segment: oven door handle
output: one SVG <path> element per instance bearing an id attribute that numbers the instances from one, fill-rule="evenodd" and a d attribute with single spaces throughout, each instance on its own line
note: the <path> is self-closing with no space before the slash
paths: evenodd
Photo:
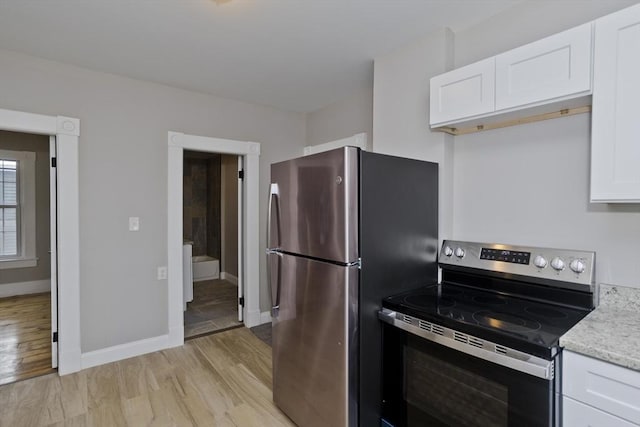
<path id="1" fill-rule="evenodd" d="M 404 331 L 469 355 L 549 381 L 554 380 L 554 360 L 548 360 L 537 357 L 478 338 L 438 325 L 387 309 L 383 309 L 377 313 L 380 320 Z"/>

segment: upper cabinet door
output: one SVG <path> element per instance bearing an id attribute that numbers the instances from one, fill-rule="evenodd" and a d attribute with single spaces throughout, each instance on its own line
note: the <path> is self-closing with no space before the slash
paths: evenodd
<path id="1" fill-rule="evenodd" d="M 588 23 L 509 51 L 496 56 L 496 111 L 559 99 L 567 99 L 588 94 L 591 89 L 592 39 L 592 24 Z"/>
<path id="2" fill-rule="evenodd" d="M 640 98 L 640 5 L 636 5 L 596 20 L 595 33 L 595 50 L 592 125 L 591 186 L 591 200 L 595 202 L 640 202 L 640 122 L 637 103 Z"/>
<path id="3" fill-rule="evenodd" d="M 470 118 L 480 115 L 493 112 L 495 107 L 495 58 L 489 58 L 431 78 L 430 83 L 430 126 L 441 125 L 464 118 Z"/>

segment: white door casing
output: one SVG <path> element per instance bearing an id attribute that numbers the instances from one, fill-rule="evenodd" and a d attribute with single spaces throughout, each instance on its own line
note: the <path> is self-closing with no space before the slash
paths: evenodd
<path id="1" fill-rule="evenodd" d="M 36 114 L 4 109 L 0 109 L 0 129 L 10 131 L 55 136 L 56 142 L 57 174 L 57 216 L 59 220 L 57 224 L 58 250 L 57 274 L 58 284 L 58 374 L 63 375 L 81 370 L 79 266 L 79 210 L 78 149 L 80 121 L 74 118 Z"/>
<path id="2" fill-rule="evenodd" d="M 168 132 L 168 300 L 169 342 L 171 346 L 181 345 L 184 341 L 184 326 L 182 306 L 182 255 L 183 233 L 183 153 L 185 149 L 197 151 L 236 155 L 243 157 L 244 165 L 243 217 L 241 223 L 244 227 L 241 248 L 242 269 L 239 268 L 238 274 L 245 286 L 244 320 L 247 328 L 260 324 L 259 291 L 259 165 L 260 143 L 207 137 L 174 132 Z"/>
<path id="3" fill-rule="evenodd" d="M 55 136 L 50 136 L 49 146 L 50 168 L 50 253 L 51 266 L 50 277 L 51 321 L 51 328 L 52 340 L 51 352 L 52 356 L 52 368 L 58 367 L 58 345 L 57 341 L 58 329 L 58 318 L 57 301 L 58 297 L 57 280 L 57 173 L 57 169 L 52 162 L 57 161 L 56 156 L 56 147 Z"/>
<path id="4" fill-rule="evenodd" d="M 243 257 L 243 238 L 244 234 L 243 213 L 243 182 L 244 180 L 240 173 L 244 174 L 243 157 L 238 155 L 237 165 L 238 175 L 237 210 L 237 237 L 238 241 L 237 268 L 238 307 L 238 321 L 242 322 L 244 320 L 243 305 L 241 302 L 244 296 L 243 267 L 244 269 Z"/>

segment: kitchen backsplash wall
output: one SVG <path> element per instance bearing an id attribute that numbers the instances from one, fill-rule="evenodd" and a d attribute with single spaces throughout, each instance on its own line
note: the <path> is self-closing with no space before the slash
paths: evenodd
<path id="1" fill-rule="evenodd" d="M 640 264 L 636 260 L 640 252 L 640 205 L 589 204 L 590 166 L 590 114 L 583 115 L 456 137 L 454 141 L 454 238 L 483 241 L 494 240 L 512 243 L 591 250 L 596 251 L 596 281 L 640 287 Z M 627 0 L 580 2 L 581 7 L 576 7 L 576 2 L 525 2 L 478 25 L 456 34 L 455 49 L 456 67 L 481 59 L 592 20 L 638 2 Z"/>
<path id="2" fill-rule="evenodd" d="M 640 204 L 614 205 L 589 203 L 589 131 L 590 119 L 588 113 L 577 116 L 464 136 L 456 137 L 454 145 L 455 168 L 454 189 L 454 237 L 459 239 L 500 242 L 596 251 L 596 281 L 638 287 L 640 272 L 640 264 L 636 261 L 640 250 Z"/>

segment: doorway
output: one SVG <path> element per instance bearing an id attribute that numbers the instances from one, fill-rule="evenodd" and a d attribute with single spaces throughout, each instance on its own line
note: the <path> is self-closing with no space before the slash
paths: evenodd
<path id="1" fill-rule="evenodd" d="M 184 277 L 187 272 L 183 265 L 184 255 L 183 181 L 184 155 L 185 151 L 192 151 L 237 156 L 243 175 L 240 198 L 242 207 L 238 217 L 238 265 L 237 269 L 238 295 L 238 315 L 247 328 L 262 323 L 259 305 L 259 273 L 258 200 L 260 143 L 205 137 L 172 132 L 168 133 L 168 289 L 169 339 L 171 345 L 182 345 L 184 341 L 184 308 L 185 304 Z"/>
<path id="2" fill-rule="evenodd" d="M 44 115 L 4 109 L 0 109 L 0 130 L 47 135 L 55 139 L 57 164 L 56 171 L 57 190 L 56 195 L 57 204 L 56 208 L 57 256 L 56 270 L 51 279 L 57 278 L 58 288 L 58 331 L 62 333 L 58 336 L 57 351 L 52 350 L 52 357 L 58 357 L 58 372 L 62 375 L 81 370 L 80 327 L 79 244 L 79 184 L 78 151 L 80 120 L 69 117 Z"/>
<path id="3" fill-rule="evenodd" d="M 57 332 L 57 299 L 55 273 L 56 269 L 55 230 L 55 202 L 55 171 L 51 171 L 50 158 L 55 156 L 55 143 L 48 136 L 20 132 L 0 131 L 0 385 L 53 372 L 57 366 L 57 346 L 52 341 L 53 332 Z"/>
<path id="4" fill-rule="evenodd" d="M 185 338 L 191 338 L 242 326 L 242 311 L 238 304 L 242 283 L 238 283 L 238 255 L 242 250 L 238 232 L 239 226 L 238 216 L 242 209 L 241 193 L 242 182 L 239 178 L 239 156 L 235 155 L 185 150 L 183 154 L 183 229 L 185 257 L 182 268 L 192 270 L 184 277 L 185 295 L 184 320 Z"/>

